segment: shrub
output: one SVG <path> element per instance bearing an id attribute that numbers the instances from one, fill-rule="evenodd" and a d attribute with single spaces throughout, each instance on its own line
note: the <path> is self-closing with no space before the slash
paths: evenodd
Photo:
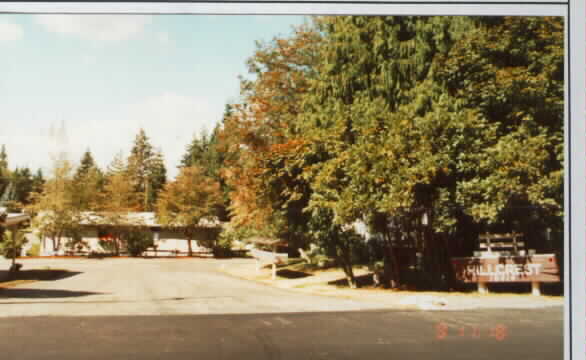
<path id="1" fill-rule="evenodd" d="M 315 267 L 323 269 L 335 265 L 335 261 L 330 257 L 326 255 L 326 251 L 325 249 L 314 244 L 310 244 L 310 249 L 306 253 L 309 260 L 308 264 Z"/>
<path id="2" fill-rule="evenodd" d="M 5 258 L 10 259 L 20 256 L 22 248 L 27 241 L 22 232 L 17 230 L 15 238 L 13 236 L 13 232 L 7 229 L 4 233 L 2 241 L 0 244 L 0 252 Z"/>
<path id="3" fill-rule="evenodd" d="M 129 254 L 134 257 L 140 256 L 145 251 L 150 247 L 154 245 L 154 241 L 153 236 L 151 232 L 147 230 L 132 230 L 122 235 L 122 239 L 125 243 Z"/>

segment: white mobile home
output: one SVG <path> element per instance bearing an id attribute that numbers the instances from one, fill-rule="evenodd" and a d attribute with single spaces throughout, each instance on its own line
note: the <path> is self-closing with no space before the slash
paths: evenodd
<path id="1" fill-rule="evenodd" d="M 115 237 L 116 232 L 122 227 L 151 232 L 154 242 L 154 246 L 148 249 L 144 254 L 151 256 L 188 256 L 188 242 L 181 228 L 167 228 L 157 223 L 154 212 L 134 212 L 118 216 L 114 223 L 110 217 L 88 212 L 83 214 L 78 233 L 78 242 L 68 237 L 62 238 L 59 244 L 55 244 L 53 240 L 49 237 L 41 235 L 41 256 L 47 256 L 85 254 L 107 254 L 112 252 L 111 244 Z M 216 240 L 224 224 L 216 220 L 203 220 L 200 224 L 191 243 L 193 253 L 209 253 L 211 249 L 205 248 L 202 244 L 203 240 Z M 120 250 L 124 254 L 124 247 Z"/>

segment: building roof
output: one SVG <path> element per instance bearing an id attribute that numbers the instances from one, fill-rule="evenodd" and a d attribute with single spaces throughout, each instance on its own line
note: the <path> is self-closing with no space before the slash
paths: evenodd
<path id="1" fill-rule="evenodd" d="M 120 220 L 129 225 L 155 227 L 165 227 L 156 221 L 156 214 L 153 212 L 130 212 L 125 214 L 121 214 L 122 219 Z M 101 214 L 93 212 L 83 212 L 80 224 L 85 225 L 113 225 L 109 223 L 108 215 L 105 216 Z M 224 224 L 217 219 L 201 219 L 199 226 L 202 227 L 222 227 Z"/>
<path id="2" fill-rule="evenodd" d="M 28 214 L 16 213 L 9 213 L 4 223 L 6 227 L 7 226 L 11 226 L 19 224 L 26 221 L 30 220 L 30 216 Z"/>
<path id="3" fill-rule="evenodd" d="M 257 236 L 253 236 L 244 240 L 244 242 L 263 245 L 270 246 L 288 245 L 287 244 L 287 242 L 279 239 L 270 238 Z"/>

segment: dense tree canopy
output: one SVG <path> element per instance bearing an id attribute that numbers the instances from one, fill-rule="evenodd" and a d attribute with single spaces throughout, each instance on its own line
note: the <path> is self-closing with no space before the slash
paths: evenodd
<path id="1" fill-rule="evenodd" d="M 177 228 L 181 230 L 187 238 L 190 257 L 192 254 L 192 246 L 191 241 L 198 230 L 202 227 L 204 222 L 213 222 L 217 221 L 217 205 L 222 202 L 222 198 L 220 188 L 220 184 L 212 178 L 205 175 L 203 169 L 195 166 L 181 168 L 180 173 L 174 181 L 166 184 L 158 199 L 156 210 L 159 223 L 168 228 Z"/>
<path id="2" fill-rule="evenodd" d="M 301 214 L 329 214 L 318 223 L 330 230 L 359 221 L 370 223 L 372 232 L 384 235 L 387 251 L 384 255 L 388 276 L 400 282 L 399 274 L 393 272 L 394 248 L 403 241 L 419 243 L 429 263 L 428 270 L 439 277 L 449 272 L 448 255 L 465 233 L 468 240 L 474 240 L 478 231 L 522 231 L 537 239 L 545 226 L 560 229 L 562 204 L 563 108 L 563 25 L 560 18 L 382 17 L 318 17 L 310 31 L 293 35 L 258 50 L 251 62 L 256 78 L 243 85 L 244 101 L 229 134 L 240 134 L 240 167 L 229 174 L 235 179 L 234 216 L 246 218 L 261 210 L 273 224 L 279 223 L 289 230 L 299 221 L 309 223 Z M 305 83 L 298 87 L 287 87 L 275 79 L 292 78 L 298 73 Z M 294 50 L 306 56 L 304 66 L 286 67 L 299 59 Z M 307 42 L 307 34 L 315 34 L 316 42 Z M 287 44 L 305 44 L 299 48 Z M 285 100 L 289 106 L 278 106 Z"/>
<path id="3" fill-rule="evenodd" d="M 444 286 L 450 282 L 449 257 L 471 253 L 479 232 L 522 232 L 538 250 L 562 245 L 544 243 L 544 232 L 563 232 L 563 87 L 564 19 L 555 17 L 318 16 L 289 34 L 258 44 L 247 63 L 248 75 L 240 78 L 241 98 L 227 105 L 221 122 L 209 133 L 197 134 L 186 148 L 178 177 L 167 185 L 162 151 L 155 151 L 143 129 L 138 133 L 127 161 L 121 156 L 113 162 L 103 181 L 90 153 L 85 154 L 74 181 L 102 194 L 102 211 L 147 211 L 156 209 L 160 222 L 193 229 L 201 219 L 212 216 L 231 221 L 233 227 L 282 238 L 295 247 L 305 247 L 309 241 L 318 243 L 336 258 L 353 285 L 352 260 L 364 241 L 354 230 L 355 224 L 366 224 L 371 235 L 380 240 L 382 251 L 371 259 L 384 261 L 386 282 L 394 286 L 406 281 L 405 271 L 400 269 L 396 251 L 407 245 L 423 255 L 423 267 L 431 283 Z M 92 208 L 91 202 L 78 190 L 78 208 Z M 8 166 L 4 147 L 0 153 L 0 176 Z M 18 170 L 21 178 L 31 179 L 30 171 Z M 24 180 L 24 192 L 35 185 Z"/>

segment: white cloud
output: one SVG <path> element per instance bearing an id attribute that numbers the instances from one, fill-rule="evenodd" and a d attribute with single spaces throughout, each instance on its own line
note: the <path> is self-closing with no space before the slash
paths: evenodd
<path id="1" fill-rule="evenodd" d="M 163 93 L 156 96 L 149 97 L 117 109 L 114 113 L 103 118 L 80 122 L 78 126 L 72 129 L 69 139 L 70 147 L 76 151 L 74 159 L 78 159 L 86 148 L 90 147 L 100 165 L 106 166 L 121 149 L 127 156 L 133 141 L 140 128 L 144 129 L 154 147 L 160 147 L 164 155 L 168 173 L 171 178 L 177 174 L 176 168 L 179 164 L 187 145 L 191 141 L 193 134 L 198 133 L 203 127 L 211 130 L 215 123 L 221 118 L 223 111 L 223 104 L 214 105 L 202 98 L 171 93 Z"/>
<path id="2" fill-rule="evenodd" d="M 20 25 L 11 23 L 4 22 L 0 22 L 0 42 L 7 41 L 14 41 L 22 39 L 24 33 L 23 29 Z"/>
<path id="3" fill-rule="evenodd" d="M 152 16 L 144 15 L 73 15 L 46 14 L 42 15 L 35 15 L 35 21 L 39 24 L 45 27 L 48 31 L 68 35 L 76 36 L 86 40 L 107 41 L 121 41 L 130 39 L 143 31 L 144 27 L 152 22 Z"/>
<path id="4" fill-rule="evenodd" d="M 68 114 L 63 116 L 66 136 L 56 137 L 61 131 L 61 121 L 57 120 L 44 122 L 34 129 L 12 122 L 3 125 L 3 130 L 0 134 L 0 144 L 6 144 L 10 166 L 29 166 L 34 172 L 38 168 L 43 168 L 47 175 L 52 162 L 51 158 L 65 151 L 68 159 L 76 163 L 80 160 L 85 150 L 89 148 L 100 166 L 104 168 L 112 161 L 115 155 L 121 151 L 128 156 L 132 143 L 140 128 L 144 129 L 153 146 L 162 150 L 169 179 L 173 178 L 178 173 L 177 168 L 185 151 L 186 146 L 190 143 L 194 134 L 198 134 L 203 127 L 210 131 L 223 114 L 223 103 L 212 104 L 205 98 L 183 95 L 169 92 L 141 99 L 132 104 L 128 104 L 112 109 L 88 109 L 82 114 Z"/>

